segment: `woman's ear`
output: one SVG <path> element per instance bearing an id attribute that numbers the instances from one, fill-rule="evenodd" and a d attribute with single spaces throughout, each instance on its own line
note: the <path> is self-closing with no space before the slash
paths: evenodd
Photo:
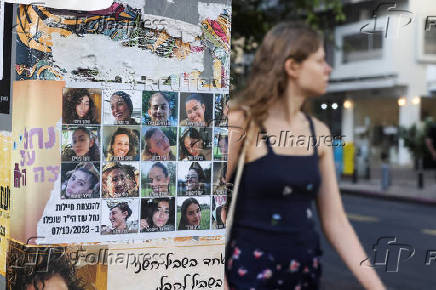
<path id="1" fill-rule="evenodd" d="M 288 58 L 285 62 L 284 64 L 284 68 L 287 75 L 292 78 L 296 78 L 298 77 L 300 73 L 301 63 L 296 62 L 293 58 Z"/>

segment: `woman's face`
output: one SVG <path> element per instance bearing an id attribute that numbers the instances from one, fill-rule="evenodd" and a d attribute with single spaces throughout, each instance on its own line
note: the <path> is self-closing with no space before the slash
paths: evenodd
<path id="1" fill-rule="evenodd" d="M 87 132 L 86 132 L 82 130 L 75 130 L 72 136 L 72 146 L 74 153 L 75 151 L 76 156 L 83 156 L 87 154 L 92 146 L 93 146 L 93 140 L 90 139 L 90 137 Z"/>
<path id="2" fill-rule="evenodd" d="M 326 91 L 330 74 L 333 69 L 326 63 L 325 58 L 324 48 L 320 47 L 317 52 L 310 55 L 307 59 L 302 62 L 298 77 L 296 79 L 297 84 L 302 90 L 306 92 L 308 96 L 316 96 L 324 94 Z"/>
<path id="3" fill-rule="evenodd" d="M 43 282 L 37 280 L 37 287 L 36 289 L 32 282 L 26 285 L 26 286 L 25 290 L 35 290 L 39 289 L 52 290 L 68 290 L 69 288 L 67 285 L 67 281 L 61 276 L 59 274 L 55 274 L 48 279 Z"/>
<path id="4" fill-rule="evenodd" d="M 203 143 L 201 139 L 197 139 L 186 136 L 183 142 L 186 149 L 191 156 L 198 156 L 201 154 L 203 147 Z"/>
<path id="5" fill-rule="evenodd" d="M 130 119 L 131 115 L 128 104 L 126 103 L 122 97 L 115 94 L 111 97 L 110 103 L 111 101 L 111 108 L 113 117 L 118 121 L 127 121 Z"/>
<path id="6" fill-rule="evenodd" d="M 125 171 L 119 168 L 115 168 L 107 175 L 106 180 L 106 188 L 108 192 L 108 194 L 112 197 L 120 197 L 126 195 L 128 192 L 129 187 L 129 183 L 128 181 L 129 179 Z"/>
<path id="7" fill-rule="evenodd" d="M 121 230 L 125 228 L 126 226 L 126 220 L 128 215 L 128 211 L 122 212 L 119 207 L 115 207 L 111 209 L 109 216 L 112 226 L 112 228 Z"/>
<path id="8" fill-rule="evenodd" d="M 170 146 L 168 137 L 160 130 L 158 130 L 150 137 L 149 142 L 150 152 L 153 153 L 157 154 L 160 156 L 164 156 L 170 152 Z"/>
<path id="9" fill-rule="evenodd" d="M 191 100 L 187 102 L 186 103 L 186 111 L 187 117 L 191 122 L 195 122 L 199 123 L 200 122 L 204 122 L 205 105 L 196 100 Z"/>
<path id="10" fill-rule="evenodd" d="M 158 227 L 160 227 L 165 226 L 169 219 L 169 212 L 170 214 L 169 206 L 169 202 L 165 201 L 162 201 L 158 203 L 158 206 L 157 211 L 154 212 L 152 218 L 153 224 Z"/>
<path id="11" fill-rule="evenodd" d="M 115 136 L 113 146 L 112 144 L 113 155 L 117 157 L 122 157 L 127 156 L 128 153 L 130 148 L 129 145 L 129 136 L 126 134 L 119 134 Z"/>
<path id="12" fill-rule="evenodd" d="M 76 105 L 76 112 L 77 116 L 81 119 L 85 118 L 85 116 L 89 113 L 90 107 L 90 101 L 89 96 L 86 95 L 82 97 L 80 102 Z"/>
<path id="13" fill-rule="evenodd" d="M 225 137 L 224 137 L 220 139 L 218 143 L 220 150 L 222 154 L 227 154 L 228 146 L 227 138 Z"/>
<path id="14" fill-rule="evenodd" d="M 157 94 L 153 94 L 150 101 L 150 107 L 148 111 L 148 113 L 151 118 L 153 122 L 160 121 L 167 121 L 170 115 L 169 104 L 163 96 L 162 94 L 158 93 Z"/>
<path id="15" fill-rule="evenodd" d="M 188 225 L 200 225 L 201 219 L 201 210 L 198 204 L 194 203 L 193 203 L 187 207 L 186 216 L 186 220 L 187 218 Z"/>
<path id="16" fill-rule="evenodd" d="M 199 184 L 199 178 L 198 174 L 194 169 L 190 169 L 187 176 L 186 177 L 186 189 L 189 190 L 198 190 Z"/>
<path id="17" fill-rule="evenodd" d="M 156 166 L 151 168 L 149 174 L 149 180 L 153 193 L 158 194 L 164 192 L 168 192 L 168 187 L 170 179 L 168 175 L 167 178 L 164 173 L 162 168 Z"/>
<path id="18" fill-rule="evenodd" d="M 92 193 L 91 184 L 91 179 L 88 173 L 86 173 L 80 170 L 75 170 L 72 174 L 70 178 L 68 179 L 66 187 L 66 193 L 67 197 L 76 197 L 78 198 L 86 194 L 90 194 Z"/>

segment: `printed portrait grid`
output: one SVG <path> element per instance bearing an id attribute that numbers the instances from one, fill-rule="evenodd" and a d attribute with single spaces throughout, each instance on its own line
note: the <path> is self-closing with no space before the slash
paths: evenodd
<path id="1" fill-rule="evenodd" d="M 145 236 L 150 232 L 223 229 L 225 224 L 227 191 L 225 181 L 225 174 L 228 148 L 227 111 L 228 94 L 91 89 L 70 89 L 66 88 L 63 97 L 63 115 L 61 144 L 62 164 L 61 199 L 74 199 L 99 198 L 101 202 L 101 235 L 140 233 Z M 86 111 L 92 107 L 93 114 Z"/>

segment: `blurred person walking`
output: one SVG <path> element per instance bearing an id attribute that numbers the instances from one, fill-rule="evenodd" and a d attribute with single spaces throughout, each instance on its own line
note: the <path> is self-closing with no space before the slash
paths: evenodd
<path id="1" fill-rule="evenodd" d="M 302 23 L 280 23 L 268 32 L 256 54 L 247 87 L 230 103 L 229 124 L 230 133 L 227 180 L 234 184 L 227 221 L 226 272 L 226 289 L 319 289 L 321 272 L 320 257 L 322 253 L 318 234 L 314 228 L 311 202 L 315 199 L 324 234 L 348 267 L 366 289 L 385 289 L 373 268 L 359 265 L 367 257 L 344 211 L 337 184 L 332 148 L 326 144 L 317 144 L 298 146 L 276 146 L 268 136 L 278 136 L 281 130 L 291 130 L 295 135 L 312 136 L 304 140 L 317 140 L 316 136 L 332 136 L 326 125 L 302 112 L 301 107 L 305 100 L 324 94 L 326 90 L 331 68 L 326 62 L 321 35 Z M 233 128 L 242 128 L 246 134 L 241 138 Z"/>

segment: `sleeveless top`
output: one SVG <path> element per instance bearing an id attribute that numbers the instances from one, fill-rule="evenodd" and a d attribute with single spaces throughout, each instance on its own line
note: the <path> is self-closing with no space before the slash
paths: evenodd
<path id="1" fill-rule="evenodd" d="M 312 213 L 312 200 L 316 198 L 321 181 L 318 163 L 318 153 L 317 146 L 313 143 L 313 154 L 301 156 L 297 155 L 280 155 L 273 152 L 269 137 L 264 137 L 267 147 L 267 154 L 251 162 L 245 163 L 240 182 L 234 217 L 233 227 L 231 233 L 231 239 L 245 240 L 258 247 L 268 250 L 290 253 L 294 251 L 298 252 L 301 248 L 321 251 L 319 247 L 319 234 L 315 231 Z M 310 117 L 306 115 L 310 125 L 311 139 L 306 136 L 304 146 L 308 147 L 307 142 L 316 140 L 313 122 Z M 263 133 L 267 136 L 266 130 L 262 128 Z M 293 141 L 299 140 L 295 136 Z"/>

